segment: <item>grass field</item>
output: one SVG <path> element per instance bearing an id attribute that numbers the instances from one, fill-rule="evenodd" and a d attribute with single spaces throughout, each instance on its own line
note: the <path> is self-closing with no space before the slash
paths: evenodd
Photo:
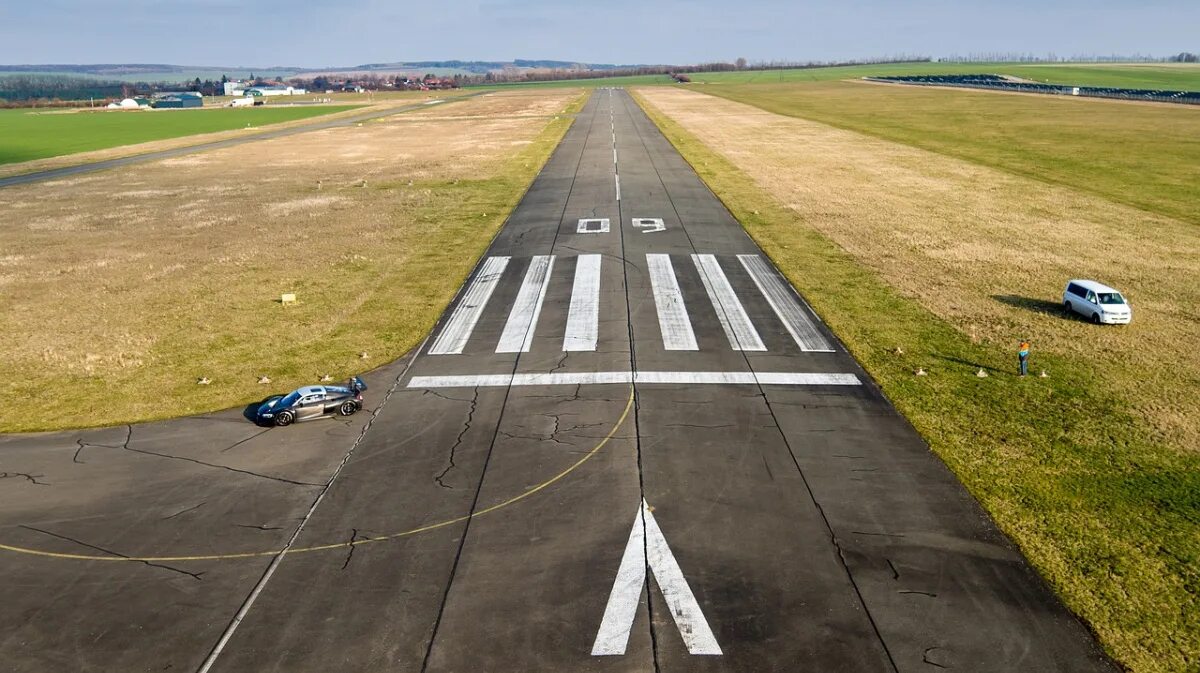
<path id="1" fill-rule="evenodd" d="M 1075 612 L 1090 622 L 1108 651 L 1133 671 L 1158 673 L 1195 670 L 1200 656 L 1200 405 L 1193 392 L 1200 383 L 1200 360 L 1193 355 L 1200 331 L 1194 308 L 1200 304 L 1200 229 L 1193 223 L 1127 206 L 1089 191 L 1044 182 L 957 158 L 681 89 L 640 89 L 657 123 L 858 358 L 901 410 Z M 1057 305 L 1065 279 L 1077 275 L 1107 278 L 1131 295 L 1136 321 L 1126 328 L 1099 328 L 1063 315 Z M 1033 372 L 1046 369 L 1050 377 L 1016 378 L 1015 343 L 1024 337 L 1034 344 Z M 1116 105 L 1135 127 L 1152 107 Z M 1045 151 L 1069 159 L 1082 137 Z M 858 106 L 871 107 L 876 87 L 859 86 Z M 1093 144 L 1123 152 L 1098 131 Z M 1159 213 L 1179 209 L 1169 198 Z M 934 135 L 959 133 L 952 125 Z"/>
<path id="2" fill-rule="evenodd" d="M 260 108 L 133 111 L 91 111 L 57 110 L 33 111 L 22 109 L 0 110 L 0 165 L 21 162 L 170 138 L 299 120 L 349 110 L 350 106 L 273 107 L 268 105 Z"/>
<path id="3" fill-rule="evenodd" d="M 870 76 L 937 74 L 1001 74 L 1044 82 L 1085 86 L 1106 86 L 1132 88 L 1156 88 L 1180 90 L 1200 90 L 1200 64 L 1089 64 L 953 63 L 908 63 L 762 71 L 742 71 L 690 74 L 694 82 L 716 84 L 815 82 L 858 78 Z"/>
<path id="4" fill-rule="evenodd" d="M 301 135 L 267 140 L 79 177 L 0 189 L 0 311 L 2 394 L 38 401 L 20 414 L 0 414 L 0 432 L 42 430 L 165 418 L 230 407 L 314 381 L 325 373 L 340 378 L 390 362 L 414 347 L 430 328 L 568 126 L 581 100 L 579 90 L 513 91 Z M 284 292 L 298 293 L 299 303 L 285 308 L 277 300 Z M 274 380 L 269 387 L 255 383 L 264 374 Z"/>
<path id="5" fill-rule="evenodd" d="M 842 82 L 821 82 L 784 85 L 754 84 L 705 88 L 701 91 L 747 103 L 778 114 L 800 117 L 961 158 L 1044 181 L 1082 189 L 1113 200 L 1200 224 L 1200 202 L 1196 188 L 1200 181 L 1200 108 L 1178 105 L 1116 103 L 1105 101 Z"/>

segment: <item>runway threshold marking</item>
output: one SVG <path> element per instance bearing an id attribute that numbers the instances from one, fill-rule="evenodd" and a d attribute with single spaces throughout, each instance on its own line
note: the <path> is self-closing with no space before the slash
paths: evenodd
<path id="1" fill-rule="evenodd" d="M 563 346 L 563 351 L 595 351 L 597 346 L 598 332 L 601 254 L 587 254 L 576 257 L 577 263 L 568 313 Z"/>
<path id="2" fill-rule="evenodd" d="M 654 577 L 689 653 L 693 655 L 723 655 L 722 651 L 647 502 L 643 499 L 630 534 L 591 653 L 594 656 L 624 655 L 646 580 L 647 569 L 653 573 Z"/>
<path id="3" fill-rule="evenodd" d="M 440 334 L 428 351 L 430 355 L 461 354 L 475 326 L 483 312 L 511 258 L 504 256 L 488 258 L 472 282 Z"/>
<path id="4" fill-rule="evenodd" d="M 863 384 L 855 374 L 848 373 L 737 372 L 610 371 L 606 372 L 575 372 L 465 375 L 413 376 L 406 387 L 420 389 L 526 386 L 629 384 L 693 384 L 829 386 L 858 386 Z"/>
<path id="5" fill-rule="evenodd" d="M 394 540 L 440 529 L 493 513 L 519 502 L 559 482 L 597 455 L 613 438 L 629 417 L 635 402 L 635 389 L 630 386 L 626 404 L 621 414 L 607 433 L 594 447 L 569 466 L 550 478 L 518 494 L 498 503 L 466 515 L 407 530 L 380 536 L 362 537 L 355 540 L 301 547 L 221 554 L 162 556 L 128 556 L 98 555 L 63 553 L 0 543 L 0 550 L 28 555 L 69 560 L 148 563 L 200 561 L 216 561 L 281 556 L 342 549 L 378 542 Z"/>
<path id="6" fill-rule="evenodd" d="M 802 308 L 796 295 L 779 277 L 759 255 L 738 255 L 739 260 L 769 304 L 803 352 L 834 352 L 834 349 L 815 325 L 807 312 Z"/>
<path id="7" fill-rule="evenodd" d="M 495 352 L 502 353 L 529 352 L 546 293 L 555 257 L 548 255 L 539 255 L 531 258 L 531 262 L 510 312 L 508 319 Z"/>
<path id="8" fill-rule="evenodd" d="M 670 258 L 669 254 L 647 254 L 646 258 L 664 349 L 671 351 L 697 351 L 698 346 L 682 294 Z"/>
<path id="9" fill-rule="evenodd" d="M 717 260 L 714 254 L 692 254 L 692 258 L 721 325 L 733 350 L 762 351 L 767 350 Z"/>

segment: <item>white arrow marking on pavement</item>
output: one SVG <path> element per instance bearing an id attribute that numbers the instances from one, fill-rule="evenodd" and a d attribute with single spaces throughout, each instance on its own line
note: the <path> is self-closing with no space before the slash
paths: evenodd
<path id="1" fill-rule="evenodd" d="M 690 654 L 697 655 L 723 655 L 722 651 L 698 604 L 645 499 L 635 520 L 592 651 L 593 656 L 624 655 L 645 582 L 647 565 L 652 572 Z"/>
<path id="2" fill-rule="evenodd" d="M 642 233 L 652 233 L 665 231 L 666 227 L 664 221 L 660 218 L 632 218 L 632 227 L 642 229 Z"/>

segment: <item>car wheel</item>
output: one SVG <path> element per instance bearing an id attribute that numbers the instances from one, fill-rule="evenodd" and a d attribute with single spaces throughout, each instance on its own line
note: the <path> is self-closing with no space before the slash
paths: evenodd
<path id="1" fill-rule="evenodd" d="M 1064 311 L 1069 314 L 1073 311 L 1070 301 L 1065 300 L 1062 305 Z"/>
<path id="2" fill-rule="evenodd" d="M 275 419 L 275 425 L 279 427 L 287 426 L 293 423 L 295 419 L 294 413 L 290 411 L 283 411 L 278 414 Z"/>
<path id="3" fill-rule="evenodd" d="M 351 416 L 359 410 L 359 405 L 352 401 L 346 401 L 339 408 L 339 415 L 344 416 Z"/>
<path id="4" fill-rule="evenodd" d="M 1093 313 L 1091 317 L 1091 322 L 1094 324 L 1101 324 L 1101 320 L 1099 314 L 1097 313 Z"/>

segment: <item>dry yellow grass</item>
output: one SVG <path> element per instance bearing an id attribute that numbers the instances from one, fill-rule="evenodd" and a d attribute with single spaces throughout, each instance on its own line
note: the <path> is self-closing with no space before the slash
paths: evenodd
<path id="1" fill-rule="evenodd" d="M 1200 229 L 1191 224 L 942 155 L 688 91 L 673 89 L 644 89 L 641 95 L 739 168 L 805 220 L 891 284 L 958 328 L 998 347 L 1011 349 L 1023 337 L 1031 340 L 1037 352 L 1071 356 L 1137 410 L 1168 443 L 1182 450 L 1200 449 L 1200 399 L 1192 393 L 1200 383 L 1200 359 L 1193 350 L 1200 341 Z M 1126 328 L 1099 328 L 1063 317 L 1054 309 L 1067 278 L 1095 278 L 1125 291 L 1135 309 L 1134 323 Z"/>
<path id="2" fill-rule="evenodd" d="M 439 106 L 349 127 L 323 130 L 78 177 L 0 190 L 0 325 L 5 398 L 38 401 L 0 419 L 0 431 L 125 422 L 207 410 L 262 397 L 255 377 L 266 373 L 283 389 L 328 372 L 338 377 L 386 362 L 405 352 L 425 333 L 570 122 L 561 113 L 581 95 L 574 90 L 533 90 L 456 102 L 453 116 Z M 285 308 L 276 302 L 284 292 L 297 292 L 300 303 Z M 207 387 L 194 384 L 203 375 L 213 380 Z"/>
<path id="3" fill-rule="evenodd" d="M 343 97 L 334 101 L 336 105 L 361 104 L 365 107 L 312 118 L 272 124 L 266 126 L 194 135 L 109 148 L 11 164 L 0 165 L 0 178 L 4 177 L 126 157 L 229 139 L 255 135 L 267 131 L 271 131 L 361 115 L 366 112 L 407 106 L 428 99 L 456 97 L 464 93 L 457 91 L 441 92 L 413 92 L 397 93 L 375 100 Z M 64 111 L 60 114 L 85 114 L 79 111 Z"/>

